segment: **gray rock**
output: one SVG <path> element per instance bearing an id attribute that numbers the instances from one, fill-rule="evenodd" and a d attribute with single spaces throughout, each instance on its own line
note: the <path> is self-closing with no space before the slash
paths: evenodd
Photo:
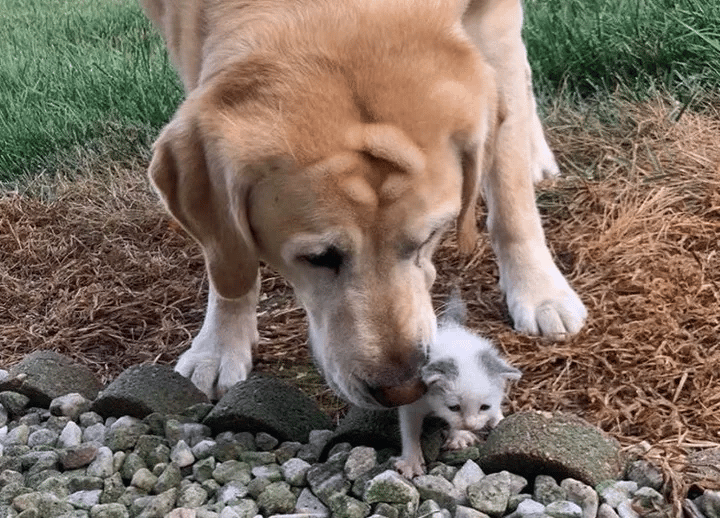
<path id="1" fill-rule="evenodd" d="M 647 460 L 640 459 L 629 463 L 626 469 L 625 478 L 628 480 L 635 481 L 639 487 L 650 487 L 657 491 L 661 491 L 664 483 L 664 478 L 661 470 Z"/>
<path id="2" fill-rule="evenodd" d="M 291 486 L 303 486 L 306 482 L 307 474 L 311 467 L 311 465 L 302 459 L 293 458 L 282 464 L 281 469 L 284 478 Z"/>
<path id="3" fill-rule="evenodd" d="M 451 518 L 452 515 L 448 509 L 443 509 L 438 503 L 433 500 L 426 500 L 418 507 L 418 515 L 427 518 Z"/>
<path id="4" fill-rule="evenodd" d="M 488 515 L 477 510 L 466 506 L 458 505 L 455 512 L 455 518 L 489 518 Z"/>
<path id="5" fill-rule="evenodd" d="M 96 457 L 90 464 L 87 469 L 87 475 L 103 478 L 111 476 L 114 470 L 113 461 L 113 454 L 111 449 L 105 446 L 101 446 L 98 450 Z"/>
<path id="6" fill-rule="evenodd" d="M 59 436 L 56 445 L 60 448 L 66 448 L 78 446 L 82 441 L 82 429 L 73 421 L 69 421 L 65 426 Z"/>
<path id="7" fill-rule="evenodd" d="M 189 483 L 180 488 L 176 504 L 180 507 L 194 509 L 203 505 L 208 500 L 208 493 L 199 483 Z"/>
<path id="8" fill-rule="evenodd" d="M 349 480 L 354 481 L 377 465 L 377 457 L 376 450 L 373 448 L 362 446 L 358 446 L 351 450 L 345 463 L 344 470 L 345 474 Z"/>
<path id="9" fill-rule="evenodd" d="M 191 465 L 195 462 L 195 458 L 190 448 L 184 440 L 179 440 L 171 450 L 170 455 L 170 460 L 180 468 L 183 468 Z"/>
<path id="10" fill-rule="evenodd" d="M 401 516 L 414 516 L 419 505 L 420 495 L 416 487 L 405 479 L 394 470 L 387 470 L 372 478 L 365 486 L 363 500 L 370 504 L 381 502 L 394 504 L 398 509 L 402 509 Z"/>
<path id="11" fill-rule="evenodd" d="M 130 484 L 147 493 L 149 493 L 157 481 L 158 477 L 154 475 L 151 471 L 146 468 L 142 468 L 135 472 L 131 480 Z"/>
<path id="12" fill-rule="evenodd" d="M 629 500 L 625 500 L 618 505 L 617 509 L 617 513 L 620 518 L 640 518 L 639 514 L 632 506 L 632 502 Z"/>
<path id="13" fill-rule="evenodd" d="M 238 481 L 231 481 L 218 489 L 216 497 L 218 502 L 227 505 L 233 505 L 248 496 L 248 486 Z M 257 495 L 253 497 L 257 500 Z"/>
<path id="14" fill-rule="evenodd" d="M 307 488 L 304 488 L 301 492 L 297 500 L 295 508 L 295 512 L 300 513 L 312 514 L 317 516 L 320 518 L 327 518 L 330 513 L 329 509 Z"/>
<path id="15" fill-rule="evenodd" d="M 457 504 L 463 499 L 463 495 L 448 481 L 442 477 L 430 475 L 422 475 L 414 478 L 413 482 L 419 493 L 421 500 L 433 500 L 443 508 L 448 509 L 452 512 Z"/>
<path id="16" fill-rule="evenodd" d="M 278 482 L 284 479 L 280 466 L 273 464 L 269 464 L 267 465 L 262 465 L 253 467 L 251 471 L 252 476 L 258 478 L 263 478 L 267 479 L 271 482 Z"/>
<path id="17" fill-rule="evenodd" d="M 707 518 L 720 518 L 720 491 L 705 490 L 703 494 L 695 500 L 700 509 Z"/>
<path id="18" fill-rule="evenodd" d="M 71 474 L 67 475 L 67 489 L 70 494 L 78 491 L 101 490 L 104 488 L 104 480 L 98 477 L 89 477 L 78 473 L 76 474 Z"/>
<path id="19" fill-rule="evenodd" d="M 314 494 L 323 501 L 326 505 L 329 505 L 329 499 L 337 493 L 347 494 L 353 484 L 344 476 L 343 464 L 338 462 L 334 463 L 329 463 L 313 465 L 307 473 L 306 477 L 309 485 Z"/>
<path id="20" fill-rule="evenodd" d="M 240 501 L 234 505 L 225 509 L 230 509 L 234 512 L 236 517 L 241 518 L 253 518 L 257 516 L 259 512 L 258 506 L 255 501 L 249 499 L 245 499 Z"/>
<path id="21" fill-rule="evenodd" d="M 105 504 L 100 504 L 93 506 L 90 510 L 90 518 L 129 518 L 129 514 L 126 507 L 118 503 L 107 503 Z"/>
<path id="22" fill-rule="evenodd" d="M 128 415 L 125 415 L 116 420 L 108 429 L 106 435 L 105 443 L 112 451 L 129 450 L 135 447 L 139 437 L 148 433 L 151 428 L 139 419 Z"/>
<path id="23" fill-rule="evenodd" d="M 178 490 L 173 488 L 152 498 L 143 509 L 141 513 L 137 515 L 137 518 L 164 518 L 173 508 L 176 501 Z"/>
<path id="24" fill-rule="evenodd" d="M 290 486 L 285 482 L 276 482 L 267 486 L 263 492 L 259 496 L 257 500 L 257 504 L 261 512 L 266 516 L 277 514 L 289 513 L 293 511 L 295 507 L 297 498 L 294 493 L 290 490 Z"/>
<path id="25" fill-rule="evenodd" d="M 467 491 L 468 501 L 473 508 L 487 514 L 492 517 L 496 517 L 500 516 L 506 511 L 511 493 L 510 487 L 507 482 L 508 479 L 506 475 L 499 473 L 488 474 L 478 482 L 468 486 Z"/>
<path id="26" fill-rule="evenodd" d="M 542 515 L 545 511 L 545 505 L 532 499 L 525 499 L 518 503 L 517 508 L 516 506 L 515 514 L 521 516 Z"/>
<path id="27" fill-rule="evenodd" d="M 258 449 L 264 451 L 270 451 L 274 449 L 279 443 L 278 439 L 269 434 L 265 432 L 258 432 L 255 437 L 255 444 Z"/>
<path id="28" fill-rule="evenodd" d="M 116 502 L 121 497 L 125 491 L 125 487 L 123 483 L 121 475 L 118 473 L 114 473 L 109 477 L 108 477 L 103 480 L 103 491 L 100 498 L 100 504 L 108 504 Z"/>
<path id="29" fill-rule="evenodd" d="M 11 390 L 24 394 L 30 398 L 30 403 L 34 406 L 48 408 L 54 398 L 70 393 L 79 393 L 89 400 L 95 399 L 102 385 L 92 372 L 86 367 L 73 363 L 69 358 L 50 350 L 33 352 L 9 370 L 9 377 L 0 383 L 0 391 Z"/>
<path id="30" fill-rule="evenodd" d="M 99 504 L 99 500 L 102 492 L 101 490 L 84 490 L 82 491 L 78 491 L 68 495 L 66 501 L 71 504 L 76 508 L 87 510 L 91 510 L 94 506 Z"/>
<path id="31" fill-rule="evenodd" d="M 71 492 L 68 487 L 67 481 L 60 477 L 53 477 L 51 476 L 44 480 L 37 488 L 38 491 L 43 492 L 51 493 L 61 499 L 66 498 Z"/>
<path id="32" fill-rule="evenodd" d="M 29 447 L 34 448 L 40 446 L 54 446 L 59 436 L 57 432 L 47 428 L 41 428 L 29 434 L 27 443 Z"/>
<path id="33" fill-rule="evenodd" d="M 244 484 L 248 484 L 251 479 L 251 468 L 248 463 L 235 460 L 230 460 L 219 464 L 217 464 L 212 474 L 213 478 L 221 485 L 231 481 L 238 481 Z"/>
<path id="34" fill-rule="evenodd" d="M 480 481 L 485 475 L 481 468 L 473 460 L 467 460 L 457 472 L 453 478 L 452 483 L 461 495 L 466 496 L 467 492 L 467 487 Z"/>
<path id="35" fill-rule="evenodd" d="M 641 487 L 633 494 L 632 504 L 633 508 L 644 511 L 646 514 L 666 507 L 666 501 L 662 494 L 650 487 L 644 486 L 646 487 Z"/>
<path id="36" fill-rule="evenodd" d="M 51 493 L 45 493 L 36 492 L 25 493 L 17 496 L 12 500 L 13 507 L 19 511 L 24 511 L 33 508 L 37 510 L 40 516 L 59 516 L 67 512 L 71 512 L 73 509 L 72 505 L 60 499 Z"/>
<path id="37" fill-rule="evenodd" d="M 594 487 L 603 480 L 618 479 L 624 470 L 625 460 L 618 442 L 598 428 L 575 416 L 565 414 L 528 411 L 513 414 L 505 418 L 490 433 L 480 453 L 479 464 L 487 473 L 506 469 L 528 478 L 533 478 L 539 474 L 551 475 L 559 479 L 574 478 Z"/>
<path id="38" fill-rule="evenodd" d="M 339 493 L 330 498 L 329 502 L 329 506 L 333 513 L 333 517 L 338 518 L 364 518 L 370 514 L 371 507 L 366 503 L 344 494 Z"/>
<path id="39" fill-rule="evenodd" d="M 208 457 L 194 463 L 192 469 L 193 475 L 196 481 L 201 483 L 212 478 L 213 477 L 213 473 L 216 467 L 216 461 L 214 457 Z"/>
<path id="40" fill-rule="evenodd" d="M 282 464 L 295 457 L 298 452 L 303 445 L 299 442 L 295 441 L 284 441 L 275 451 L 275 455 L 278 463 L 282 465 Z"/>
<path id="41" fill-rule="evenodd" d="M 569 501 L 556 501 L 545 506 L 545 513 L 554 518 L 583 518 L 583 509 L 578 505 Z"/>
<path id="42" fill-rule="evenodd" d="M 553 502 L 565 500 L 567 499 L 567 492 L 556 481 L 553 477 L 546 475 L 538 475 L 535 479 L 534 486 L 533 499 L 544 505 L 547 505 Z"/>
<path id="43" fill-rule="evenodd" d="M 459 468 L 455 466 L 452 466 L 441 463 L 434 465 L 426 474 L 438 476 L 442 477 L 451 482 L 459 470 Z"/>
<path id="44" fill-rule="evenodd" d="M 50 402 L 49 409 L 52 414 L 56 416 L 66 416 L 73 420 L 78 418 L 82 414 L 89 411 L 93 402 L 77 392 L 73 392 L 55 398 Z"/>
<path id="45" fill-rule="evenodd" d="M 191 406 L 200 403 L 208 403 L 207 396 L 203 393 L 187 378 L 174 371 L 169 366 L 154 364 L 144 364 L 130 367 L 122 373 L 98 395 L 93 404 L 92 410 L 105 417 L 114 416 L 132 416 L 141 419 L 154 412 L 169 414 L 177 414 Z"/>
<path id="46" fill-rule="evenodd" d="M 102 423 L 96 423 L 85 428 L 83 432 L 83 442 L 95 442 L 101 444 L 105 442 L 105 436 L 107 432 L 107 427 Z"/>
<path id="47" fill-rule="evenodd" d="M 568 500 L 580 506 L 583 512 L 583 518 L 595 518 L 599 507 L 599 497 L 595 490 L 589 486 L 575 479 L 567 478 L 562 481 L 560 485 L 565 492 Z"/>
<path id="48" fill-rule="evenodd" d="M 6 447 L 16 445 L 27 445 L 30 429 L 26 424 L 21 424 L 8 431 L 7 435 L 4 438 L 2 444 Z"/>
<path id="49" fill-rule="evenodd" d="M 608 483 L 599 485 L 596 489 L 600 497 L 602 502 L 609 504 L 613 508 L 617 509 L 620 504 L 624 501 L 630 501 L 638 488 L 637 483 L 633 481 L 609 481 Z"/>
<path id="50" fill-rule="evenodd" d="M 332 422 L 326 414 L 320 410 L 315 402 L 298 389 L 276 378 L 255 374 L 246 380 L 231 387 L 204 420 L 203 423 L 211 427 L 215 433 L 227 430 L 238 430 L 256 432 L 264 431 L 283 441 L 292 441 L 307 442 L 311 430 L 332 428 Z"/>
<path id="51" fill-rule="evenodd" d="M 152 489 L 154 493 L 162 493 L 174 487 L 176 487 L 182 482 L 182 475 L 179 467 L 173 463 L 169 463 L 157 478 L 156 482 Z"/>

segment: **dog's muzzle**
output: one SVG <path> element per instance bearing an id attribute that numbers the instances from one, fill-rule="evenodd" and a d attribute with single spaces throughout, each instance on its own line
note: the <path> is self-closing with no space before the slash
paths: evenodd
<path id="1" fill-rule="evenodd" d="M 368 386 L 368 392 L 380 405 L 390 408 L 401 406 L 413 403 L 424 395 L 427 389 L 426 385 L 419 379 L 411 380 L 402 385 L 388 386 L 376 386 L 374 387 Z"/>

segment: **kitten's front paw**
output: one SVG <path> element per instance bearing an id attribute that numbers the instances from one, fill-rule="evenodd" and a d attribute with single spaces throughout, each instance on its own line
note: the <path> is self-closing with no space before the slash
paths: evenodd
<path id="1" fill-rule="evenodd" d="M 408 479 L 411 479 L 416 476 L 423 475 L 425 472 L 424 462 L 422 458 L 408 458 L 400 457 L 395 459 L 394 463 L 395 467 L 399 473 Z"/>
<path id="2" fill-rule="evenodd" d="M 472 431 L 466 430 L 450 430 L 444 446 L 446 449 L 455 450 L 463 449 L 478 443 L 480 439 Z"/>

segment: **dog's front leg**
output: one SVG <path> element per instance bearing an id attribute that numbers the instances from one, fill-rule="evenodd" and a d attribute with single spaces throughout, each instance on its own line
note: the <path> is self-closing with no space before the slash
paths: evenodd
<path id="1" fill-rule="evenodd" d="M 521 39 L 522 8 L 519 0 L 475 0 L 470 3 L 464 19 L 465 28 L 495 70 L 504 117 L 497 128 L 493 168 L 482 177 L 488 208 L 488 224 L 492 245 L 497 257 L 500 273 L 500 285 L 505 293 L 509 310 L 517 330 L 533 334 L 556 335 L 577 333 L 583 325 L 588 312 L 556 266 L 546 244 L 534 196 L 533 182 L 541 169 L 553 168 L 554 160 L 544 138 L 535 108 L 525 47 Z"/>
<path id="2" fill-rule="evenodd" d="M 258 342 L 257 319 L 256 315 L 259 289 L 259 276 L 253 287 L 244 295 L 235 299 L 225 299 L 218 294 L 211 282 L 209 290 L 207 312 L 201 329 L 193 341 L 190 349 L 181 355 L 176 366 L 175 370 L 184 376 L 190 378 L 196 386 L 212 399 L 220 398 L 233 384 L 246 379 L 252 368 L 252 354 Z"/>

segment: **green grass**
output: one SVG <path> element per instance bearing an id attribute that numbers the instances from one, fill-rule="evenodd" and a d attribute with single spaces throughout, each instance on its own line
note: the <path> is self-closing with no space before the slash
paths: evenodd
<path id="1" fill-rule="evenodd" d="M 149 143 L 180 102 L 182 92 L 159 38 L 139 9 L 136 0 L 0 0 L 0 180 L 5 182 L 25 174 L 33 174 L 56 167 L 77 153 L 73 148 L 86 145 L 105 151 L 133 152 Z"/>
<path id="2" fill-rule="evenodd" d="M 182 91 L 159 37 L 141 12 L 136 0 L 0 0 L 0 184 L 60 169 L 87 168 L 87 156 L 116 160 L 145 152 L 161 126 L 168 120 L 182 98 Z M 659 92 L 667 93 L 685 105 L 720 87 L 720 2 L 708 0 L 525 0 L 525 35 L 536 88 L 542 102 L 572 102 L 616 94 L 641 99 Z"/>
<path id="3" fill-rule="evenodd" d="M 661 92 L 668 93 L 685 104 L 703 91 L 716 90 L 720 87 L 720 2 L 708 0 L 525 0 L 525 38 L 534 75 L 535 87 L 542 97 L 554 96 L 562 92 L 576 98 L 585 98 L 618 92 L 639 99 Z"/>

